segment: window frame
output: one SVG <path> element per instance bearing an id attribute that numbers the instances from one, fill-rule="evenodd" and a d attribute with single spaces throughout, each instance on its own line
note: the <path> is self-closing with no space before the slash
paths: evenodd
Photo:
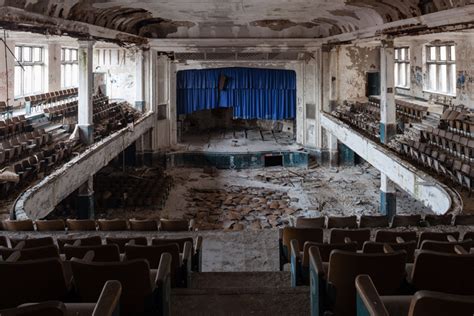
<path id="1" fill-rule="evenodd" d="M 410 62 L 411 54 L 409 46 L 402 46 L 394 48 L 394 87 L 402 89 L 410 89 L 411 85 L 411 72 L 410 67 L 411 63 Z M 403 68 L 405 73 L 405 85 L 400 84 L 400 69 Z M 400 56 L 402 51 L 405 51 L 405 58 L 402 59 Z"/>
<path id="2" fill-rule="evenodd" d="M 456 62 L 456 45 L 453 43 L 445 43 L 441 44 L 429 44 L 425 45 L 425 58 L 426 80 L 424 86 L 424 92 L 448 96 L 456 97 L 457 93 L 456 78 L 456 71 L 457 67 Z M 431 66 L 435 66 L 436 72 L 435 83 L 436 87 L 434 90 L 431 86 Z M 445 75 L 447 91 L 442 90 L 443 83 L 440 79 L 442 75 L 442 66 L 446 66 L 446 73 Z M 441 51 L 444 46 L 446 49 L 445 61 L 441 57 Z M 431 59 L 431 50 L 435 49 L 435 59 Z M 454 50 L 454 59 L 453 56 L 453 48 Z"/>
<path id="3" fill-rule="evenodd" d="M 60 78 L 61 89 L 65 89 L 78 87 L 79 82 L 78 81 L 78 73 L 79 69 L 78 56 L 78 48 L 73 47 L 69 47 L 63 46 L 65 47 L 61 47 L 61 80 Z M 66 67 L 71 66 L 71 73 L 69 74 L 70 78 L 69 79 L 70 85 L 66 85 L 67 80 L 66 75 Z M 73 74 L 74 76 L 74 67 L 76 68 L 77 77 L 74 81 Z M 71 57 L 75 51 L 75 59 Z M 69 58 L 66 59 L 66 53 L 68 53 Z"/>
<path id="4" fill-rule="evenodd" d="M 39 94 L 43 93 L 45 89 L 45 75 L 46 61 L 45 63 L 46 50 L 44 46 L 32 44 L 15 44 L 15 56 L 16 60 L 14 66 L 14 99 L 19 99 L 23 98 L 27 96 Z M 25 92 L 25 76 L 26 68 L 30 68 L 33 76 L 32 80 L 32 84 L 39 79 L 40 81 L 40 87 L 38 91 L 31 89 L 33 91 Z M 16 90 L 17 78 L 16 79 L 17 72 L 21 77 L 20 79 L 21 85 L 19 90 L 21 90 L 19 94 L 16 93 L 17 89 Z M 24 60 L 25 47 L 26 48 L 30 49 L 30 60 Z M 39 66 L 41 69 L 40 78 L 36 78 L 34 74 L 34 69 Z M 39 60 L 35 60 L 34 56 L 35 54 L 35 49 L 39 49 Z M 19 48 L 18 54 L 16 53 Z"/>

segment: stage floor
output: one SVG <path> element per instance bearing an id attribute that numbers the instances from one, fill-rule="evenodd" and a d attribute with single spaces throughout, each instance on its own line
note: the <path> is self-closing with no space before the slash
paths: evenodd
<path id="1" fill-rule="evenodd" d="M 218 130 L 197 132 L 194 134 L 186 134 L 182 136 L 181 141 L 178 145 L 178 151 L 202 152 L 237 153 L 253 152 L 284 151 L 296 151 L 302 148 L 297 145 L 292 133 L 267 131 L 258 129 L 250 130 Z"/>

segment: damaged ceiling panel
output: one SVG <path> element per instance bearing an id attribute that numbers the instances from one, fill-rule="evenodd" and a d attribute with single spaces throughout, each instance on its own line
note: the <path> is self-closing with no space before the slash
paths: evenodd
<path id="1" fill-rule="evenodd" d="M 289 0 L 145 0 L 139 1 L 103 0 L 0 0 L 0 5 L 9 6 L 52 17 L 87 23 L 148 38 L 320 38 L 350 32 L 385 23 L 419 16 L 423 14 L 430 13 L 470 4 L 472 0 Z"/>

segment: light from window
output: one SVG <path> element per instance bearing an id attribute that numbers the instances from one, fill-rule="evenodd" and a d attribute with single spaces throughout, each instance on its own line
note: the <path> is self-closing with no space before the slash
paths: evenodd
<path id="1" fill-rule="evenodd" d="M 443 94 L 452 95 L 456 95 L 456 80 L 455 45 L 443 45 L 441 46 L 427 46 L 427 59 L 426 57 L 427 73 L 428 79 L 425 87 L 427 91 Z"/>
<path id="2" fill-rule="evenodd" d="M 74 87 L 78 87 L 78 53 L 77 49 L 65 48 L 61 48 L 61 85 L 62 89 Z"/>
<path id="3" fill-rule="evenodd" d="M 18 61 L 15 65 L 14 74 L 14 90 L 15 98 L 42 93 L 44 89 L 44 51 L 43 47 L 25 46 L 15 46 L 15 56 Z M 20 63 L 24 68 L 20 67 Z"/>
<path id="4" fill-rule="evenodd" d="M 410 88 L 410 52 L 409 48 L 406 47 L 402 48 L 395 48 L 395 60 L 394 67 L 395 85 L 397 87 L 406 88 Z"/>

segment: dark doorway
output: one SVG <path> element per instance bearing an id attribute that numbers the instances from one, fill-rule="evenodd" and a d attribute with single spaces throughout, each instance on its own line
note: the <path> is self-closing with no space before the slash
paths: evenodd
<path id="1" fill-rule="evenodd" d="M 264 166 L 266 167 L 283 166 L 283 156 L 281 155 L 268 155 L 264 157 Z"/>
<path id="2" fill-rule="evenodd" d="M 366 96 L 368 97 L 372 95 L 380 95 L 380 73 L 378 72 L 368 72 L 367 75 L 367 87 Z"/>

